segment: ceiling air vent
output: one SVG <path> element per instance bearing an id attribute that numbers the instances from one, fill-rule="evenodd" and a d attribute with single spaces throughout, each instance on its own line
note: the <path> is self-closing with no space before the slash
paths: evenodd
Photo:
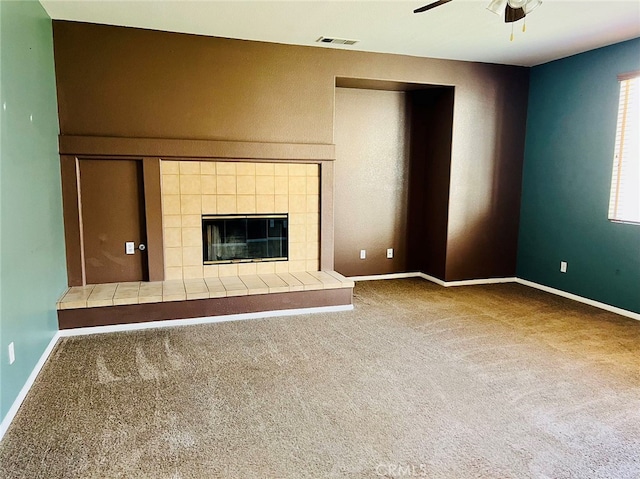
<path id="1" fill-rule="evenodd" d="M 358 42 L 358 40 L 342 39 L 338 38 L 334 38 L 321 36 L 317 41 L 317 42 L 322 43 L 337 44 L 346 45 L 353 45 Z"/>

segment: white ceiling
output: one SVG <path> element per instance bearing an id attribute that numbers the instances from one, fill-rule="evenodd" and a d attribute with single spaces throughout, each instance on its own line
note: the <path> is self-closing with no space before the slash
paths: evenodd
<path id="1" fill-rule="evenodd" d="M 532 66 L 599 47 L 640 36 L 640 0 L 596 1 L 543 0 L 543 4 L 527 16 L 526 33 L 521 33 L 522 22 L 515 23 L 515 40 L 510 42 L 511 25 L 485 8 L 490 0 L 456 0 L 421 14 L 413 14 L 412 10 L 435 0 L 339 1 L 290 0 L 286 1 L 205 0 L 193 1 L 141 0 L 135 1 L 105 0 L 40 0 L 51 18 L 243 39 L 292 44 L 420 56 L 527 66 Z M 326 36 L 360 40 L 352 47 L 321 45 L 315 42 L 321 36 Z"/>

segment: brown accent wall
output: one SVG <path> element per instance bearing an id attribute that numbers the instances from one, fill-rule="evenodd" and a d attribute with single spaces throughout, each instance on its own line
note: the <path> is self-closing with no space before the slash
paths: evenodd
<path id="1" fill-rule="evenodd" d="M 246 141 L 251 142 L 333 144 L 335 78 L 377 79 L 389 82 L 455 86 L 454 123 L 452 140 L 451 185 L 448 211 L 446 280 L 514 275 L 529 69 L 516 67 L 318 48 L 291 46 L 60 21 L 54 21 L 54 41 L 61 135 L 144 138 Z M 358 215 L 356 206 L 349 214 Z"/>

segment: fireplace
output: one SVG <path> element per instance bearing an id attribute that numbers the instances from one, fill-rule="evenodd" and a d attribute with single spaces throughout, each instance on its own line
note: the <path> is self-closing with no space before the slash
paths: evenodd
<path id="1" fill-rule="evenodd" d="M 288 261 L 288 214 L 268 214 L 266 215 L 202 215 L 203 250 L 203 261 L 205 265 L 231 263 L 274 261 Z"/>

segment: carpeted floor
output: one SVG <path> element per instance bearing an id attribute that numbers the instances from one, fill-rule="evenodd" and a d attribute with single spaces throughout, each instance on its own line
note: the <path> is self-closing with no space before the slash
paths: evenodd
<path id="1" fill-rule="evenodd" d="M 417 279 L 357 283 L 354 312 L 310 315 L 69 338 L 59 343 L 0 445 L 0 475 L 5 478 L 356 478 L 640 478 L 640 323 L 515 284 L 445 288 Z"/>

